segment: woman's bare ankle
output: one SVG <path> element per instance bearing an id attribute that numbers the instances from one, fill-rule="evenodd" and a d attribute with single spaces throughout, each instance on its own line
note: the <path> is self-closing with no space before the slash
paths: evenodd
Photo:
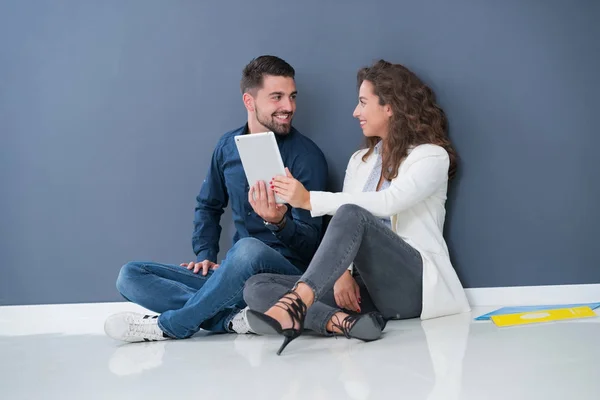
<path id="1" fill-rule="evenodd" d="M 307 307 L 307 308 L 311 306 L 314 302 L 314 300 L 315 296 L 313 291 L 312 288 L 305 283 L 301 282 L 299 282 L 294 290 L 294 291 L 302 300 Z"/>
<path id="2" fill-rule="evenodd" d="M 285 310 L 275 306 L 274 306 L 265 312 L 265 314 L 278 321 L 283 329 L 286 329 L 292 327 L 293 321 Z"/>
<path id="3" fill-rule="evenodd" d="M 345 318 L 349 316 L 349 315 L 343 312 L 339 311 L 333 315 L 327 323 L 326 328 L 327 331 L 331 333 L 342 333 L 342 331 L 335 325 L 339 325 Z"/>

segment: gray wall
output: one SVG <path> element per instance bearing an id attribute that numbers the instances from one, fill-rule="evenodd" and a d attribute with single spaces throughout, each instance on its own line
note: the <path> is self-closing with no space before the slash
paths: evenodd
<path id="1" fill-rule="evenodd" d="M 332 189 L 339 189 L 346 160 L 361 142 L 361 133 L 351 114 L 356 102 L 355 70 L 379 58 L 405 63 L 433 86 L 451 121 L 451 136 L 462 158 L 461 172 L 451 191 L 447 232 L 456 268 L 466 287 L 591 283 L 600 283 L 600 254 L 594 249 L 600 217 L 596 202 L 600 195 L 595 153 L 600 143 L 596 122 L 600 83 L 600 3 L 594 0 L 556 1 L 337 1 L 309 0 L 293 2 L 269 0 L 208 2 L 192 1 L 31 1 L 5 0 L 0 2 L 0 304 L 22 304 L 121 300 L 113 285 L 121 264 L 134 258 L 176 263 L 192 260 L 191 238 L 194 199 L 205 174 L 212 149 L 221 134 L 244 123 L 245 114 L 238 89 L 241 69 L 254 55 L 275 53 L 296 66 L 299 95 L 296 126 L 319 144 L 329 159 Z M 224 247 L 230 245 L 231 221 L 226 217 Z"/>

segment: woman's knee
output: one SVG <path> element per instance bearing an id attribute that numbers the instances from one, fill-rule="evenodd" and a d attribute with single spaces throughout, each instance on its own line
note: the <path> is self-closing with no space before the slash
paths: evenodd
<path id="1" fill-rule="evenodd" d="M 332 223 L 335 220 L 341 222 L 349 224 L 355 224 L 359 222 L 372 213 L 363 208 L 357 205 L 353 204 L 343 204 L 337 211 L 332 219 Z"/>

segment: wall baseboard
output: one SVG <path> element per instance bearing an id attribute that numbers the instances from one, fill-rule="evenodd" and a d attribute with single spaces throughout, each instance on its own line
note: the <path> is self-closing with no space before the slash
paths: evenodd
<path id="1" fill-rule="evenodd" d="M 594 302 L 600 302 L 600 284 L 582 284 L 579 285 L 526 286 L 514 287 L 478 288 L 465 289 L 469 301 L 472 307 L 487 306 L 507 306 L 557 304 L 589 303 Z"/>
<path id="2" fill-rule="evenodd" d="M 113 313 L 124 311 L 147 312 L 141 306 L 127 302 L 105 302 L 97 303 L 53 304 L 38 305 L 0 306 L 0 336 L 44 334 L 52 333 L 61 334 L 103 334 L 103 328 L 104 320 Z M 475 315 L 490 311 L 503 306 L 561 304 L 600 302 L 600 284 L 580 285 L 535 286 L 515 287 L 481 288 L 466 289 L 466 293 Z"/>
<path id="3" fill-rule="evenodd" d="M 600 302 L 600 284 L 583 284 L 579 285 L 526 286 L 512 287 L 470 288 L 465 290 L 469 302 L 472 307 L 503 306 L 581 303 Z M 80 313 L 84 314 L 89 312 L 90 308 L 99 311 L 142 311 L 142 307 L 126 302 L 98 302 L 94 303 L 83 303 L 61 304 L 61 309 L 68 309 L 75 314 Z M 15 312 L 32 308 L 41 309 L 45 307 L 49 309 L 59 304 L 44 304 L 40 305 L 0 306 L 5 312 L 9 310 Z"/>

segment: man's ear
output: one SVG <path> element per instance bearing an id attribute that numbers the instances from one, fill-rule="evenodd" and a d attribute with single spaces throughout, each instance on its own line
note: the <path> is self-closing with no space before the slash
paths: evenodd
<path id="1" fill-rule="evenodd" d="M 255 110 L 255 104 L 254 97 L 249 93 L 247 92 L 243 94 L 243 102 L 246 109 L 250 112 L 254 112 Z"/>

